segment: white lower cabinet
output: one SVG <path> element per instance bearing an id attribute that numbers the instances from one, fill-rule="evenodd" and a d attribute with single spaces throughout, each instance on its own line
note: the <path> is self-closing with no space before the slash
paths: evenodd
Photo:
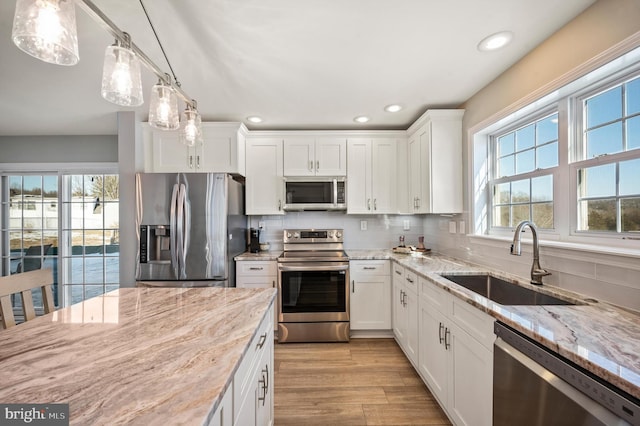
<path id="1" fill-rule="evenodd" d="M 277 261 L 261 260 L 257 261 L 249 260 L 236 261 L 236 288 L 276 288 L 277 280 Z M 277 310 L 274 308 L 274 331 L 277 331 Z"/>
<path id="2" fill-rule="evenodd" d="M 392 277 L 393 275 L 393 329 L 396 340 L 414 367 L 418 364 L 418 341 L 419 337 L 418 326 L 418 309 L 417 276 L 414 272 L 394 263 Z"/>
<path id="3" fill-rule="evenodd" d="M 391 299 L 390 260 L 356 260 L 350 262 L 350 276 L 351 280 L 350 291 L 350 330 L 391 330 L 391 303 Z"/>
<path id="4" fill-rule="evenodd" d="M 492 332 L 493 318 L 443 290 L 425 279 L 420 278 L 420 310 L 419 331 L 420 339 L 418 371 L 429 388 L 455 425 L 474 425 L 483 426 L 492 424 L 492 401 L 493 341 L 495 337 Z"/>
<path id="5" fill-rule="evenodd" d="M 226 390 L 224 395 L 221 401 L 213 415 L 209 420 L 208 425 L 211 426 L 229 426 L 233 425 L 233 387 L 231 386 Z"/>
<path id="6" fill-rule="evenodd" d="M 273 354 L 274 348 L 273 319 L 273 312 L 269 311 L 266 315 L 234 376 L 233 399 L 234 425 L 240 426 L 267 425 L 272 425 L 274 421 L 273 392 L 274 377 L 273 372 Z"/>

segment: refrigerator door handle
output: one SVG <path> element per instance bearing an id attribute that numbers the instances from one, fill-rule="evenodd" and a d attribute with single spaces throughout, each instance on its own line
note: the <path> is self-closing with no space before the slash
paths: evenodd
<path id="1" fill-rule="evenodd" d="M 186 184 L 180 184 L 180 187 L 178 197 L 178 232 L 179 244 L 178 248 L 179 260 L 179 273 L 180 271 L 179 279 L 186 279 L 186 260 L 189 243 L 190 221 L 190 207 L 187 193 Z"/>
<path id="2" fill-rule="evenodd" d="M 171 269 L 173 270 L 174 276 L 177 280 L 178 276 L 178 260 L 177 245 L 178 241 L 177 228 L 177 201 L 179 189 L 179 185 L 176 183 L 173 187 L 170 209 L 170 243 L 171 265 Z"/>

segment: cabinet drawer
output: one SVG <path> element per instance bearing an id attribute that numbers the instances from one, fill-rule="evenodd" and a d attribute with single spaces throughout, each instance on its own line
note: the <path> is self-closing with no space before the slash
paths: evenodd
<path id="1" fill-rule="evenodd" d="M 240 408 L 248 393 L 252 391 L 255 373 L 258 368 L 258 363 L 262 358 L 263 352 L 269 349 L 269 339 L 273 340 L 273 325 L 274 315 L 272 306 L 267 312 L 248 348 L 234 376 L 234 383 L 233 387 L 234 397 L 234 408 Z M 238 413 L 234 413 L 234 418 L 237 418 Z"/>
<path id="2" fill-rule="evenodd" d="M 394 262 L 392 267 L 393 271 L 392 278 L 393 280 L 400 279 L 404 279 L 405 270 L 404 267 L 403 267 L 398 264 Z"/>
<path id="3" fill-rule="evenodd" d="M 450 306 L 446 305 L 448 300 L 451 304 L 449 297 L 451 296 L 447 292 L 441 289 L 431 282 L 429 280 L 421 278 L 420 281 L 420 295 L 421 301 L 435 307 L 435 308 L 444 313 L 449 314 L 450 310 Z"/>
<path id="4" fill-rule="evenodd" d="M 277 263 L 274 261 L 239 261 L 236 265 L 236 275 L 277 275 Z"/>
<path id="5" fill-rule="evenodd" d="M 416 273 L 410 270 L 405 270 L 405 284 L 407 288 L 417 294 L 418 292 L 418 277 Z"/>
<path id="6" fill-rule="evenodd" d="M 493 328 L 494 318 L 460 299 L 453 297 L 453 303 L 451 316 L 454 322 L 484 346 L 492 351 L 495 338 Z"/>
<path id="7" fill-rule="evenodd" d="M 357 261 L 350 261 L 350 274 L 365 274 L 386 275 L 388 276 L 390 272 L 390 265 L 388 260 L 361 260 Z"/>

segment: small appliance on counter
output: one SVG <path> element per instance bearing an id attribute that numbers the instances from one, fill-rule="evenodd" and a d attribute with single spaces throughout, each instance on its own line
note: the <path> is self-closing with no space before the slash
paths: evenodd
<path id="1" fill-rule="evenodd" d="M 252 253 L 258 253 L 260 250 L 260 230 L 255 228 L 250 228 L 249 247 L 249 251 Z"/>

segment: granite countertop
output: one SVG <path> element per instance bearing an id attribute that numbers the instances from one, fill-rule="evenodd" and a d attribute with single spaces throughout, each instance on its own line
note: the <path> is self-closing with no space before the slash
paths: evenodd
<path id="1" fill-rule="evenodd" d="M 215 411 L 262 320 L 275 298 L 276 289 L 204 288 L 122 288 L 54 312 L 0 332 L 0 365 L 3 371 L 0 386 L 0 400 L 4 403 L 70 403 L 70 424 L 162 424 L 168 421 L 173 424 L 202 424 Z"/>
<path id="2" fill-rule="evenodd" d="M 261 251 L 257 253 L 245 252 L 241 254 L 234 257 L 234 261 L 270 261 L 277 260 L 282 253 L 282 251 Z"/>
<path id="3" fill-rule="evenodd" d="M 464 261 L 434 253 L 425 255 L 408 255 L 394 253 L 390 250 L 346 250 L 350 260 L 383 259 L 392 259 L 414 271 L 436 285 L 528 336 L 635 397 L 640 399 L 640 315 L 604 302 L 599 302 L 581 295 L 546 285 L 542 287 L 533 286 L 516 277 L 493 269 L 471 264 Z M 562 297 L 582 301 L 580 305 L 508 306 L 501 305 L 441 277 L 440 273 L 465 274 L 489 272 L 498 277 L 526 287 Z"/>

